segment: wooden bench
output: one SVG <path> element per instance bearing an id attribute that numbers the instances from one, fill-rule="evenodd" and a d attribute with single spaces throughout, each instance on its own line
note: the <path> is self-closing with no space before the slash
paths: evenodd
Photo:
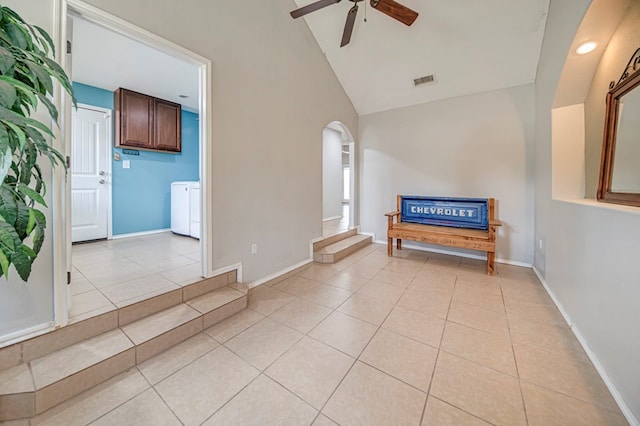
<path id="1" fill-rule="evenodd" d="M 502 223 L 494 217 L 495 199 L 405 196 L 397 195 L 397 211 L 385 214 L 388 218 L 388 229 L 387 233 L 388 249 L 388 257 L 393 255 L 393 239 L 397 239 L 397 249 L 402 249 L 402 239 L 438 245 L 443 245 L 487 252 L 487 275 L 495 275 L 495 257 L 496 229 Z"/>

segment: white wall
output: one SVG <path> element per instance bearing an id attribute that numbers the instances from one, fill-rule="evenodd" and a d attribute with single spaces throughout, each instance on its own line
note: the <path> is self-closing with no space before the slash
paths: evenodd
<path id="1" fill-rule="evenodd" d="M 640 317 L 640 288 L 637 270 L 638 244 L 640 240 L 640 209 L 620 208 L 593 203 L 571 203 L 551 200 L 552 161 L 551 112 L 562 67 L 578 26 L 591 0 L 552 0 L 548 19 L 536 86 L 536 235 L 544 241 L 544 250 L 536 252 L 536 266 L 542 273 L 548 287 L 570 319 L 574 331 L 583 338 L 605 375 L 624 401 L 623 410 L 628 408 L 627 417 L 635 416 L 635 423 L 640 417 Z"/>
<path id="2" fill-rule="evenodd" d="M 53 250 L 55 237 L 52 232 L 54 220 L 51 210 L 44 210 L 47 220 L 47 230 L 45 236 L 45 241 L 40 253 L 33 266 L 33 270 L 28 283 L 22 281 L 12 266 L 9 271 L 10 277 L 8 281 L 4 277 L 0 277 L 0 345 L 12 338 L 12 334 L 36 328 L 46 327 L 52 324 L 53 318 Z M 53 7 L 52 2 L 45 2 L 39 7 L 24 8 L 24 2 L 20 0 L 3 1 L 3 5 L 18 11 L 27 22 L 38 25 L 51 33 L 53 29 L 52 20 Z M 48 205 L 52 205 L 52 175 L 48 166 L 49 160 L 39 161 L 44 171 L 44 177 L 49 189 L 46 199 Z M 49 119 L 46 113 L 40 112 L 36 118 L 48 124 Z"/>
<path id="3" fill-rule="evenodd" d="M 185 0 L 181 2 L 149 0 L 88 0 L 91 4 L 187 48 L 213 61 L 213 153 L 213 269 L 243 262 L 243 280 L 249 282 L 282 270 L 308 258 L 310 240 L 322 236 L 322 131 L 327 123 L 336 120 L 355 130 L 358 116 L 304 21 L 290 19 L 289 12 L 297 7 L 293 0 L 261 1 L 255 0 L 250 2 Z M 251 243 L 258 244 L 258 254 L 250 255 Z"/>
<path id="4" fill-rule="evenodd" d="M 175 2 L 151 0 L 91 0 L 87 2 L 212 60 L 213 178 L 213 219 L 212 240 L 214 254 L 213 269 L 243 262 L 243 280 L 249 282 L 272 274 L 308 259 L 310 240 L 322 236 L 322 129 L 330 122 L 338 120 L 351 129 L 357 129 L 357 115 L 312 35 L 303 21 L 290 19 L 289 11 L 297 8 L 293 0 L 238 2 L 206 2 L 195 0 Z M 63 236 L 52 236 L 50 231 L 29 285 L 11 281 L 0 285 L 0 335 L 52 321 L 53 242 L 62 243 Z M 3 3 L 14 8 L 26 18 L 53 32 L 54 6 L 60 0 L 34 0 L 27 2 L 13 0 Z M 54 221 L 65 218 L 61 206 L 49 202 L 49 232 Z M 258 243 L 258 254 L 250 255 L 251 243 Z"/>
<path id="5" fill-rule="evenodd" d="M 504 223 L 498 234 L 497 258 L 529 264 L 533 262 L 533 165 L 531 159 L 533 131 L 534 90 L 532 85 L 509 89 L 494 91 L 390 111 L 361 117 L 359 130 L 360 138 L 359 150 L 360 174 L 361 227 L 366 232 L 375 232 L 377 240 L 386 240 L 386 218 L 383 213 L 396 210 L 396 194 L 495 198 L 497 202 L 497 216 Z M 479 256 L 483 253 L 470 252 Z"/>
<path id="6" fill-rule="evenodd" d="M 325 128 L 322 133 L 323 137 L 323 174 L 322 178 L 323 184 L 323 220 L 334 219 L 342 216 L 343 184 L 342 145 L 342 133 L 329 128 Z"/>

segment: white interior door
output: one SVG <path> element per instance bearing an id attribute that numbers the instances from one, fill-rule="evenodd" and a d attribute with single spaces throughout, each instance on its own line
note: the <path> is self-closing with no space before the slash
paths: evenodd
<path id="1" fill-rule="evenodd" d="M 78 106 L 77 111 L 73 111 L 72 123 L 71 160 L 71 230 L 73 242 L 108 238 L 110 177 L 108 163 L 110 158 L 108 137 L 110 132 L 110 112 L 100 111 Z"/>

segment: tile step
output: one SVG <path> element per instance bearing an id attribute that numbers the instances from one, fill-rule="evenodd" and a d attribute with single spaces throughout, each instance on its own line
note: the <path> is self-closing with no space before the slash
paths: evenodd
<path id="1" fill-rule="evenodd" d="M 313 248 L 314 252 L 334 243 L 348 238 L 357 234 L 357 228 L 352 228 L 342 232 L 327 237 L 313 243 Z"/>
<path id="2" fill-rule="evenodd" d="M 246 308 L 247 304 L 247 293 L 227 285 L 195 298 L 89 339 L 76 343 L 54 352 L 0 372 L 0 422 L 29 418 L 41 413 L 76 395 L 89 389 L 164 351 L 224 319 Z"/>
<path id="3" fill-rule="evenodd" d="M 338 241 L 324 247 L 314 252 L 314 261 L 321 263 L 334 263 L 340 260 L 362 248 L 372 243 L 372 237 L 367 235 L 357 234 Z"/>

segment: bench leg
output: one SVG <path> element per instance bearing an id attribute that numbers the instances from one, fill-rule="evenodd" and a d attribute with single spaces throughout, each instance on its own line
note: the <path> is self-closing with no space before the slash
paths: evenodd
<path id="1" fill-rule="evenodd" d="M 400 250 L 402 249 L 402 241 L 401 239 L 397 239 L 396 241 L 397 249 Z"/>
<path id="2" fill-rule="evenodd" d="M 487 255 L 487 275 L 492 275 L 490 276 L 496 275 L 495 266 L 495 252 L 488 252 Z"/>
<path id="3" fill-rule="evenodd" d="M 392 238 L 388 238 L 387 247 L 387 252 L 388 256 L 392 256 L 393 246 L 393 240 Z"/>

